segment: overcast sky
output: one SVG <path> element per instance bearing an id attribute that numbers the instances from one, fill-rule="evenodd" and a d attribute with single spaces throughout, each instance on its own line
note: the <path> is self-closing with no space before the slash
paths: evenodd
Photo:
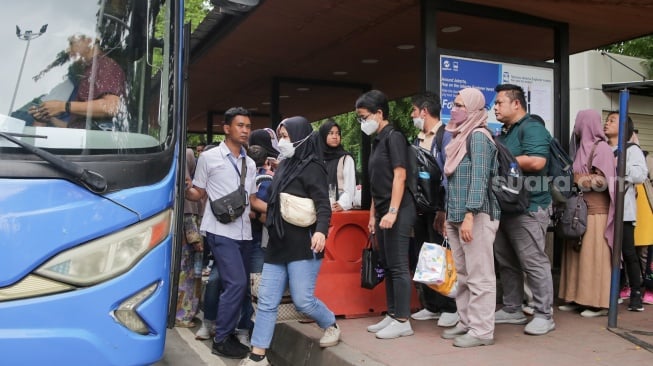
<path id="1" fill-rule="evenodd" d="M 16 99 L 13 110 L 17 109 L 35 97 L 46 93 L 56 85 L 62 81 L 67 70 L 67 64 L 53 69 L 37 82 L 31 79 L 55 59 L 56 55 L 68 46 L 67 40 L 70 35 L 77 34 L 95 35 L 96 16 L 98 9 L 98 1 L 94 0 L 15 0 L 13 1 L 3 1 L 3 8 L 0 14 L 0 43 L 3 47 L 3 56 L 0 61 L 0 114 L 7 114 L 16 85 L 17 79 L 27 42 L 17 38 L 15 26 L 19 26 L 22 32 L 30 30 L 37 34 L 43 24 L 49 24 L 46 33 L 30 42 L 29 48 Z"/>

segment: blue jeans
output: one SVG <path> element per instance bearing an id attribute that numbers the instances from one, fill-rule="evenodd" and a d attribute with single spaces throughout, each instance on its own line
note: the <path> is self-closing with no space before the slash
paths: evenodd
<path id="1" fill-rule="evenodd" d="M 214 257 L 214 264 L 219 274 L 219 278 L 218 282 L 220 287 L 219 296 L 217 304 L 216 334 L 214 340 L 216 343 L 222 341 L 235 330 L 241 311 L 246 292 L 249 285 L 249 259 L 251 247 L 251 240 L 234 240 L 223 236 L 207 233 L 207 239 Z"/>
<path id="2" fill-rule="evenodd" d="M 318 326 L 324 329 L 335 324 L 336 320 L 333 312 L 327 308 L 325 304 L 314 296 L 316 280 L 322 260 L 316 259 L 294 261 L 286 264 L 274 264 L 268 263 L 264 264 L 258 291 L 258 306 L 255 325 L 251 341 L 252 346 L 268 350 L 274 332 L 279 304 L 288 283 L 293 302 L 297 310 L 315 320 Z"/>
<path id="3" fill-rule="evenodd" d="M 216 321 L 221 288 L 219 272 L 216 265 L 213 265 L 207 282 L 205 288 L 203 304 L 204 319 L 211 321 Z M 245 300 L 242 305 L 240 317 L 237 328 L 252 330 L 254 325 L 251 319 L 254 312 L 251 300 L 251 293 L 248 285 L 245 295 Z M 250 272 L 255 273 L 260 273 L 262 269 L 263 263 L 264 249 L 260 247 L 260 243 L 251 242 L 252 249 L 250 259 Z"/>

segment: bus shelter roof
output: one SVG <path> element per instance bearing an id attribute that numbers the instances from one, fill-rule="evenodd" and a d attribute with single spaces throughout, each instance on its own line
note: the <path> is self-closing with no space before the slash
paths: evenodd
<path id="1" fill-rule="evenodd" d="M 302 115 L 313 121 L 353 110 L 356 98 L 367 88 L 381 89 L 392 99 L 411 95 L 420 90 L 423 78 L 424 42 L 422 35 L 422 10 L 428 0 L 333 0 L 317 1 L 295 0 L 212 0 L 216 6 L 192 34 L 190 48 L 188 121 L 190 131 L 201 132 L 221 123 L 223 111 L 233 106 L 242 106 L 254 112 L 254 128 L 271 126 L 271 102 L 278 100 L 279 117 Z M 568 51 L 572 54 L 653 33 L 653 23 L 645 20 L 653 14 L 653 3 L 649 0 L 578 0 L 572 1 L 550 0 L 527 1 L 519 0 L 469 0 L 464 1 L 436 1 L 437 11 L 424 17 L 434 17 L 435 24 L 434 33 L 427 36 L 436 40 L 438 49 L 463 51 L 482 57 L 489 55 L 526 62 L 538 62 L 555 59 L 557 50 L 556 33 L 568 31 Z M 259 5 L 234 10 L 233 1 Z"/>

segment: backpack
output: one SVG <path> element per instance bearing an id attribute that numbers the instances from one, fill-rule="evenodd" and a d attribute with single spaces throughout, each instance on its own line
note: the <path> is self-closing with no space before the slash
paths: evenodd
<path id="1" fill-rule="evenodd" d="M 416 163 L 414 168 L 411 171 L 411 176 L 417 177 L 412 193 L 417 204 L 417 209 L 418 213 L 432 213 L 443 209 L 444 193 L 444 188 L 442 185 L 442 169 L 436 157 L 433 152 L 439 153 L 442 147 L 443 138 L 445 126 L 441 125 L 437 131 L 432 141 L 430 151 L 419 146 L 419 140 L 415 139 L 411 147 L 413 151 L 409 151 L 408 156 Z M 411 157 L 414 153 L 415 158 Z"/>
<path id="2" fill-rule="evenodd" d="M 441 184 L 442 174 L 441 170 L 434 156 L 429 151 L 414 144 L 407 144 L 406 187 L 414 199 L 416 205 L 417 213 L 435 213 L 438 209 L 442 209 L 443 193 L 443 188 Z M 436 142 L 437 134 L 434 138 L 434 143 Z"/>
<path id="3" fill-rule="evenodd" d="M 557 236 L 574 242 L 574 249 L 579 250 L 581 245 L 582 239 L 587 227 L 587 218 L 588 214 L 587 210 L 587 206 L 580 189 L 577 194 L 573 194 L 567 198 L 564 209 L 560 209 L 556 211 L 555 222 L 555 232 Z"/>
<path id="4" fill-rule="evenodd" d="M 502 213 L 511 214 L 520 214 L 526 211 L 529 205 L 529 193 L 524 184 L 525 179 L 517 161 L 508 148 L 502 143 L 493 138 L 497 151 L 497 170 L 496 174 L 490 177 L 489 185 L 499 204 Z M 471 142 L 472 132 L 467 139 L 467 153 L 471 154 Z"/>
<path id="5" fill-rule="evenodd" d="M 580 250 L 583 236 L 586 230 L 588 213 L 586 203 L 584 199 L 582 190 L 574 186 L 570 191 L 570 196 L 566 198 L 564 205 L 557 206 L 554 210 L 553 222 L 556 235 L 566 240 L 574 241 L 574 248 L 576 251 Z M 595 149 L 599 141 L 593 145 L 587 165 L 588 170 L 591 171 L 594 154 Z"/>
<path id="6" fill-rule="evenodd" d="M 549 158 L 547 162 L 547 175 L 550 179 L 549 184 L 549 190 L 553 200 L 554 204 L 564 204 L 568 198 L 572 197 L 573 191 L 573 161 L 567 153 L 565 152 L 560 143 L 555 137 L 551 137 L 549 148 Z M 523 140 L 523 130 L 524 126 L 520 126 L 520 141 Z"/>

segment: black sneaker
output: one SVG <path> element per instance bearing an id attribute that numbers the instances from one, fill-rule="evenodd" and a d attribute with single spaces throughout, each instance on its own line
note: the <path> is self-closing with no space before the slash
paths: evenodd
<path id="1" fill-rule="evenodd" d="M 640 291 L 632 291 L 630 297 L 630 302 L 628 308 L 629 311 L 636 311 L 640 312 L 644 310 L 641 293 Z"/>
<path id="2" fill-rule="evenodd" d="M 212 349 L 212 353 L 226 358 L 235 359 L 241 359 L 246 357 L 248 353 L 249 349 L 244 349 L 233 343 L 228 336 L 220 342 L 216 342 L 213 339 Z"/>
<path id="3" fill-rule="evenodd" d="M 234 333 L 232 333 L 226 338 L 228 342 L 232 343 L 233 345 L 237 347 L 245 350 L 248 351 L 250 350 L 250 347 L 241 343 L 240 341 Z"/>

